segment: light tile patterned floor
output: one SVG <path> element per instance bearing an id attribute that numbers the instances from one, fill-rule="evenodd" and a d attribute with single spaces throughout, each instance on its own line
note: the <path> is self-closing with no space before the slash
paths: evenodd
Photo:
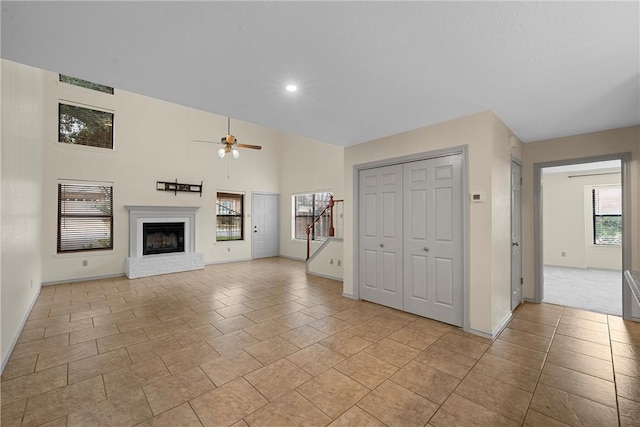
<path id="1" fill-rule="evenodd" d="M 631 324 L 616 317 L 550 305 L 524 304 L 498 339 L 493 342 L 441 323 L 366 302 L 343 298 L 341 283 L 305 275 L 304 263 L 280 258 L 210 266 L 206 270 L 133 280 L 121 278 L 44 287 L 1 377 L 1 426 L 249 426 L 465 426 L 640 425 L 640 324 Z"/>

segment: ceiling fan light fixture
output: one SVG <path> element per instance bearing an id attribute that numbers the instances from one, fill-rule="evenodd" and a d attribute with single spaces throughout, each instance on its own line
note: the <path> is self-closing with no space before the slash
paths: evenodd
<path id="1" fill-rule="evenodd" d="M 224 158 L 226 153 L 226 152 L 225 148 L 220 148 L 217 153 L 220 158 Z"/>
<path id="2" fill-rule="evenodd" d="M 240 155 L 240 152 L 236 149 L 234 148 L 231 152 L 232 154 L 234 159 L 238 159 Z"/>
<path id="3" fill-rule="evenodd" d="M 285 89 L 289 92 L 296 92 L 298 89 L 298 87 L 294 84 L 288 84 Z"/>

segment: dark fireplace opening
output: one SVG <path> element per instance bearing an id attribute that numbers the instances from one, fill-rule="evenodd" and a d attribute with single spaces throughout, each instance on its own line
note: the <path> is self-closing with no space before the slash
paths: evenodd
<path id="1" fill-rule="evenodd" d="M 164 254 L 178 252 L 184 252 L 184 222 L 169 223 L 143 223 L 143 255 Z"/>

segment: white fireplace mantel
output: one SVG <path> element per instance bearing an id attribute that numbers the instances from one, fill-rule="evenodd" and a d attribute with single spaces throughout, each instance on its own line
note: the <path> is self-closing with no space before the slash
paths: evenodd
<path id="1" fill-rule="evenodd" d="M 131 205 L 124 206 L 129 210 L 129 256 L 126 260 L 126 273 L 129 278 L 135 278 L 204 268 L 203 254 L 195 252 L 196 223 L 195 219 L 196 211 L 200 207 L 166 206 Z M 185 226 L 184 253 L 175 253 L 143 256 L 143 224 L 150 222 L 183 222 Z"/>

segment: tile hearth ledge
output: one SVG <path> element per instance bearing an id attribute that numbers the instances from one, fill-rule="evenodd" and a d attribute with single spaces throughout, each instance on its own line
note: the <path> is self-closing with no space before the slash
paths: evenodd
<path id="1" fill-rule="evenodd" d="M 125 205 L 129 212 L 129 255 L 126 259 L 125 266 L 125 273 L 129 279 L 186 271 L 204 269 L 203 253 L 195 252 L 195 214 L 198 207 L 140 205 Z M 143 224 L 151 222 L 183 222 L 185 227 L 184 234 L 184 252 L 143 256 Z"/>

